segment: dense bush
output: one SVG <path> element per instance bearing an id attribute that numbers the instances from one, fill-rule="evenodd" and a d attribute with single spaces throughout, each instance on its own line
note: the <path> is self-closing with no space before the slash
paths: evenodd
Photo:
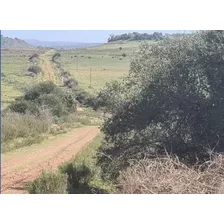
<path id="1" fill-rule="evenodd" d="M 38 114 L 38 108 L 40 108 L 44 106 L 50 109 L 53 115 L 59 117 L 69 112 L 74 112 L 76 109 L 76 101 L 74 96 L 69 92 L 67 92 L 56 86 L 54 83 L 50 82 L 42 82 L 31 87 L 26 90 L 23 97 L 18 98 L 15 102 L 10 105 L 9 107 L 12 111 L 20 113 L 24 113 L 28 111 L 34 114 Z"/>
<path id="2" fill-rule="evenodd" d="M 29 57 L 29 61 L 33 63 L 33 65 L 39 61 L 39 55 L 36 53 L 35 53 Z"/>
<path id="3" fill-rule="evenodd" d="M 28 192 L 31 194 L 66 194 L 67 192 L 67 175 L 59 173 L 48 172 L 44 172 L 36 179 L 30 184 L 28 188 Z"/>
<path id="4" fill-rule="evenodd" d="M 94 110 L 95 108 L 97 103 L 97 99 L 96 96 L 94 96 L 82 89 L 78 87 L 73 89 L 73 93 L 76 99 L 80 104 L 88 106 L 93 108 Z"/>
<path id="5" fill-rule="evenodd" d="M 35 73 L 33 74 L 38 74 L 42 72 L 42 70 L 39 66 L 35 65 L 34 65 L 28 68 L 29 73 L 30 72 Z"/>
<path id="6" fill-rule="evenodd" d="M 60 53 L 55 53 L 52 57 L 52 61 L 56 63 L 58 63 L 58 59 L 62 56 L 61 55 Z"/>
<path id="7" fill-rule="evenodd" d="M 67 86 L 69 88 L 73 88 L 78 86 L 78 81 L 74 79 L 67 79 L 65 80 L 64 81 L 64 86 Z"/>
<path id="8" fill-rule="evenodd" d="M 66 174 L 68 177 L 67 182 L 68 180 L 68 192 L 71 193 L 86 193 L 87 189 L 89 189 L 89 185 L 88 185 L 90 181 L 93 176 L 90 169 L 85 165 L 84 164 L 80 165 L 77 165 L 72 163 L 68 163 L 63 166 L 60 167 L 60 171 L 64 174 Z"/>
<path id="9" fill-rule="evenodd" d="M 121 167 L 117 168 L 117 172 L 124 166 L 128 165 L 127 161 L 131 159 L 137 159 L 154 154 L 162 154 L 166 152 L 176 154 L 188 162 L 195 162 L 196 159 L 201 160 L 208 155 L 215 151 L 221 151 L 224 147 L 224 75 L 224 31 L 202 31 L 194 34 L 184 36 L 177 40 L 167 40 L 162 43 L 155 45 L 150 45 L 144 44 L 141 48 L 138 56 L 131 62 L 130 73 L 121 83 L 116 83 L 110 86 L 102 94 L 105 100 L 106 108 L 111 115 L 109 119 L 105 122 L 103 129 L 105 136 L 106 144 L 103 148 L 103 153 L 99 160 L 102 163 L 106 161 L 105 166 L 108 170 L 112 160 L 116 158 L 120 163 Z"/>

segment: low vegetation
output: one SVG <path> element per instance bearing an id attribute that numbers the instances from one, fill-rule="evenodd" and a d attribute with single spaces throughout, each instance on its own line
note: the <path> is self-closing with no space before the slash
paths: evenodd
<path id="1" fill-rule="evenodd" d="M 189 167 L 185 164 L 181 162 L 178 157 L 173 157 L 167 156 L 163 158 L 148 159 L 139 161 L 134 165 L 130 167 L 126 170 L 122 172 L 118 179 L 117 193 L 128 194 L 224 194 L 224 160 L 222 156 L 216 156 L 212 160 L 208 161 L 201 166 Z"/>
<path id="2" fill-rule="evenodd" d="M 31 185 L 29 185 L 28 190 L 31 194 L 66 194 L 67 192 L 67 176 L 63 174 L 59 173 L 47 172 L 43 172 L 36 180 L 35 179 Z"/>
<path id="3" fill-rule="evenodd" d="M 76 106 L 78 102 L 76 99 L 78 95 L 71 91 L 58 87 L 51 82 L 43 82 L 32 86 L 25 91 L 23 96 L 19 97 L 3 111 L 2 120 L 2 137 L 3 151 L 5 152 L 17 148 L 40 142 L 49 135 L 54 135 L 67 132 L 73 128 L 79 127 L 85 125 L 102 125 L 102 119 L 99 112 L 92 111 L 91 109 L 84 108 L 83 111 L 76 111 Z"/>
<path id="4" fill-rule="evenodd" d="M 65 192 L 64 187 L 66 185 L 66 192 L 70 194 L 88 194 L 99 193 L 97 194 L 106 193 L 110 193 L 114 191 L 114 187 L 111 183 L 103 181 L 100 175 L 101 171 L 99 166 L 96 165 L 96 155 L 98 150 L 101 143 L 102 136 L 98 135 L 94 140 L 88 147 L 78 154 L 74 160 L 66 162 L 60 166 L 57 172 L 48 172 L 47 176 L 45 173 L 44 173 L 30 184 L 28 189 L 29 193 L 33 194 L 37 194 L 43 192 L 48 194 L 56 192 L 63 193 Z M 64 180 L 65 175 L 67 177 L 66 182 Z"/>
<path id="5" fill-rule="evenodd" d="M 150 45 L 146 43 L 142 44 L 139 51 L 131 61 L 129 73 L 120 80 L 109 82 L 95 97 L 78 85 L 72 86 L 65 85 L 62 89 L 51 84 L 41 84 L 37 89 L 31 88 L 24 96 L 17 99 L 8 109 L 25 117 L 28 111 L 32 116 L 40 116 L 38 108 L 47 105 L 58 124 L 73 120 L 73 113 L 77 104 L 96 109 L 100 108 L 106 116 L 102 127 L 103 137 L 99 135 L 89 147 L 80 153 L 75 159 L 60 166 L 56 173 L 43 174 L 30 185 L 29 192 L 34 193 L 42 192 L 47 193 L 69 193 L 73 194 L 88 193 L 224 193 L 224 166 L 222 153 L 224 146 L 224 107 L 223 92 L 224 80 L 223 76 L 224 66 L 224 31 L 202 31 L 191 34 L 179 36 L 175 38 L 166 38 L 156 44 Z M 112 58 L 109 54 L 110 60 L 130 60 L 130 53 L 124 52 L 125 47 L 115 44 L 117 55 Z M 139 35 L 135 34 L 130 35 L 126 34 L 118 36 L 112 36 L 109 42 L 113 42 L 117 38 L 133 38 Z M 64 72 L 63 65 L 65 58 L 60 53 L 60 71 Z M 94 57 L 88 60 L 88 54 L 81 54 L 89 63 L 94 63 Z M 74 73 L 70 73 L 69 79 L 73 79 Z M 98 57 L 103 58 L 99 50 Z M 86 121 L 87 115 L 84 119 L 83 123 L 92 121 Z M 90 110 L 93 114 L 98 112 Z M 121 58 L 122 53 L 126 55 Z M 69 55 L 69 60 L 73 60 Z"/>
<path id="6" fill-rule="evenodd" d="M 2 151 L 5 152 L 15 148 L 21 147 L 26 145 L 30 145 L 36 143 L 38 143 L 43 140 L 43 134 L 49 133 L 50 129 L 51 126 L 53 122 L 51 113 L 47 110 L 43 109 L 38 112 L 40 112 L 38 116 L 29 113 L 23 114 L 12 112 L 6 112 L 2 117 Z"/>

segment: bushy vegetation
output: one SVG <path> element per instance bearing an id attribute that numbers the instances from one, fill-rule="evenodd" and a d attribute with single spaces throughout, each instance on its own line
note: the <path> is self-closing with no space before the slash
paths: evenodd
<path id="1" fill-rule="evenodd" d="M 58 63 L 58 60 L 61 56 L 61 54 L 57 52 L 58 53 L 55 53 L 52 57 L 52 61 L 56 63 Z"/>
<path id="2" fill-rule="evenodd" d="M 50 172 L 43 172 L 40 176 L 31 183 L 28 188 L 28 192 L 31 194 L 66 194 L 67 192 L 67 177 L 65 174 Z"/>
<path id="3" fill-rule="evenodd" d="M 124 78 L 122 82 L 115 82 L 110 84 L 108 88 L 101 92 L 106 109 L 111 115 L 104 125 L 103 130 L 105 134 L 105 143 L 102 147 L 102 153 L 99 157 L 99 162 L 104 170 L 104 173 L 111 172 L 113 177 L 117 177 L 122 169 L 129 165 L 130 160 L 134 159 L 138 160 L 153 155 L 176 154 L 186 163 L 204 162 L 212 153 L 222 151 L 224 147 L 224 127 L 223 123 L 224 117 L 223 91 L 224 81 L 223 75 L 224 69 L 224 58 L 223 54 L 224 46 L 224 31 L 202 31 L 190 35 L 186 35 L 179 39 L 175 40 L 166 40 L 159 44 L 150 46 L 146 44 L 142 45 L 140 52 L 131 63 L 130 70 L 130 74 Z"/>
<path id="4" fill-rule="evenodd" d="M 33 86 L 26 90 L 23 96 L 19 98 L 13 103 L 9 106 L 10 109 L 15 112 L 24 114 L 28 111 L 33 114 L 37 114 L 39 113 L 38 108 L 42 107 L 46 107 L 51 110 L 52 114 L 55 116 L 59 117 L 64 115 L 70 112 L 74 112 L 76 109 L 76 101 L 74 97 L 71 93 L 64 91 L 51 82 L 43 82 Z"/>
<path id="5" fill-rule="evenodd" d="M 39 60 L 39 55 L 36 53 L 32 54 L 29 58 L 29 60 L 32 64 L 33 62 L 33 65 L 37 63 Z"/>
<path id="6" fill-rule="evenodd" d="M 42 140 L 41 135 L 45 133 L 48 133 L 53 122 L 51 114 L 48 110 L 44 109 L 40 109 L 39 112 L 40 112 L 38 116 L 29 113 L 23 114 L 12 112 L 6 112 L 2 117 L 2 139 L 1 139 L 3 147 L 3 152 L 11 150 L 10 146 L 6 144 L 15 139 L 21 139 L 20 141 L 16 143 L 13 147 L 19 147 L 25 145 L 29 145 L 35 143 L 36 143 Z"/>
<path id="7" fill-rule="evenodd" d="M 114 190 L 114 186 L 108 182 L 102 181 L 100 174 L 101 170 L 96 164 L 96 155 L 98 150 L 101 143 L 101 137 L 99 134 L 94 140 L 88 147 L 77 155 L 74 160 L 66 162 L 60 166 L 58 170 L 57 175 L 53 172 L 48 173 L 48 175 L 43 175 L 43 174 L 31 183 L 29 189 L 29 193 L 47 193 L 49 194 L 53 192 L 64 192 L 64 188 L 65 184 L 64 180 L 62 177 L 66 176 L 66 189 L 67 193 L 72 194 L 90 194 L 97 193 L 97 194 L 113 192 Z M 62 190 L 60 190 L 62 185 Z M 63 179 L 61 182 L 61 178 Z"/>
<path id="8" fill-rule="evenodd" d="M 38 74 L 42 72 L 42 70 L 39 66 L 35 65 L 34 65 L 28 68 L 29 73 L 30 72 L 35 73 L 33 74 Z"/>
<path id="9" fill-rule="evenodd" d="M 165 38 L 165 37 L 162 33 L 158 32 L 154 32 L 153 34 L 143 33 L 142 34 L 137 32 L 132 32 L 134 33 L 126 33 L 119 35 L 110 35 L 109 39 L 108 37 L 108 42 L 118 41 L 123 40 L 121 41 L 128 40 L 132 41 L 141 40 L 161 40 Z"/>

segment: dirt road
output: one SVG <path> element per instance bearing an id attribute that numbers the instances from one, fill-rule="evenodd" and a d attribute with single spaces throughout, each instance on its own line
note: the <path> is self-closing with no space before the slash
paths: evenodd
<path id="1" fill-rule="evenodd" d="M 44 170 L 55 169 L 63 162 L 72 159 L 76 154 L 87 146 L 95 137 L 99 133 L 99 129 L 96 127 L 85 127 L 81 128 L 77 128 L 74 132 L 62 137 L 60 137 L 45 144 L 44 143 L 34 148 L 31 147 L 30 150 L 11 152 L 2 155 L 2 194 L 16 194 L 27 193 L 25 189 L 26 184 L 34 179 Z"/>
<path id="2" fill-rule="evenodd" d="M 54 50 L 50 50 L 48 51 L 42 55 L 40 56 L 41 60 L 41 67 L 46 77 L 45 77 L 46 79 L 55 83 L 55 78 L 56 80 L 54 73 L 54 71 L 51 64 L 49 60 L 49 57 L 53 54 Z"/>

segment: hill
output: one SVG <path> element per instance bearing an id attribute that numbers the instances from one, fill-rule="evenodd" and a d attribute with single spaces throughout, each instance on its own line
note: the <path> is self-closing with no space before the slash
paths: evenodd
<path id="1" fill-rule="evenodd" d="M 1 48 L 4 49 L 32 49 L 36 47 L 32 45 L 23 40 L 18 38 L 14 38 L 13 40 L 13 38 L 5 37 L 2 35 L 1 36 Z"/>
<path id="2" fill-rule="evenodd" d="M 26 42 L 33 45 L 37 47 L 46 47 L 58 49 L 69 49 L 84 48 L 94 46 L 100 45 L 102 43 L 87 43 L 64 41 L 43 41 L 31 39 L 26 39 Z"/>

